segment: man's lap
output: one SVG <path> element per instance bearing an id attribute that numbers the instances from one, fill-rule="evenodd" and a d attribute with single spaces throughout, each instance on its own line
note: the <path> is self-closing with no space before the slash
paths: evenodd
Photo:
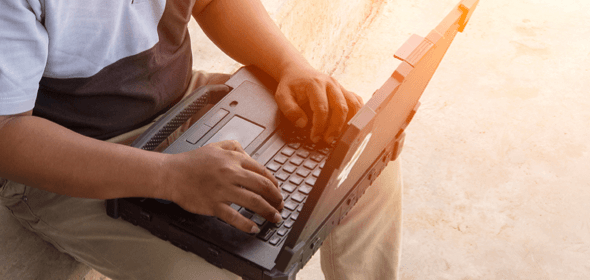
<path id="1" fill-rule="evenodd" d="M 146 230 L 119 219 L 113 219 L 106 215 L 104 200 L 77 198 L 60 195 L 33 188 L 9 181 L 3 188 L 2 203 L 9 208 L 22 225 L 37 234 L 63 252 L 69 254 L 79 261 L 85 263 L 105 275 L 115 279 L 240 279 L 226 270 L 222 270 L 208 263 L 196 255 L 184 251 L 152 235 Z"/>
<path id="2" fill-rule="evenodd" d="M 233 279 L 240 278 L 226 270 L 219 269 L 193 254 L 184 251 L 152 235 L 148 231 L 120 219 L 115 220 L 106 215 L 104 201 L 100 200 L 68 197 L 25 186 L 8 180 L 0 190 L 0 201 L 10 209 L 23 226 L 36 233 L 62 251 L 87 264 L 107 276 L 116 279 Z M 322 267 L 327 279 L 394 279 L 398 267 L 401 232 L 401 183 L 399 163 L 394 161 L 381 175 L 343 221 L 328 238 L 322 248 Z M 196 71 L 189 91 L 204 84 L 224 82 L 229 76 L 224 74 L 206 74 Z M 111 140 L 118 142 L 131 139 L 137 132 Z"/>

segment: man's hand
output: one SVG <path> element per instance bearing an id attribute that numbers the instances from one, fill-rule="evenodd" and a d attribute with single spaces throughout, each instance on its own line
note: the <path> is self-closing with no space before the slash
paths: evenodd
<path id="1" fill-rule="evenodd" d="M 257 233 L 259 229 L 254 222 L 246 218 L 230 207 L 231 202 L 252 210 L 267 220 L 275 223 L 281 221 L 281 214 L 277 211 L 282 209 L 284 204 L 281 193 L 278 188 L 278 182 L 268 170 L 253 159 L 245 152 L 237 141 L 223 141 L 210 144 L 189 152 L 170 156 L 163 166 L 171 171 L 165 179 L 164 185 L 168 185 L 166 199 L 172 200 L 187 211 L 199 214 L 218 217 L 233 226 L 243 231 L 251 233 Z"/>
<path id="2" fill-rule="evenodd" d="M 312 119 L 311 140 L 314 142 L 319 142 L 320 138 L 329 143 L 340 133 L 345 123 L 353 117 L 358 111 L 362 107 L 363 101 L 361 97 L 345 89 L 333 78 L 316 70 L 310 67 L 289 67 L 283 71 L 275 94 L 275 98 L 280 109 L 288 119 L 298 127 L 302 128 L 306 126 L 311 116 Z M 313 115 L 308 117 L 302 108 L 308 102 Z"/>

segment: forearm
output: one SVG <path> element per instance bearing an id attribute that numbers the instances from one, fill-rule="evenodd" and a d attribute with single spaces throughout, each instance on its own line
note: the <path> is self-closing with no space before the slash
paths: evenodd
<path id="1" fill-rule="evenodd" d="M 21 116 L 6 119 L 0 123 L 0 168 L 0 177 L 7 178 L 37 188 L 70 196 L 104 199 L 122 197 L 161 197 L 160 166 L 164 155 L 145 151 L 121 145 L 97 140 L 83 136 L 47 120 L 32 116 Z"/>
<path id="2" fill-rule="evenodd" d="M 307 61 L 282 33 L 270 17 L 260 1 L 238 0 L 214 0 L 201 10 L 196 6 L 193 14 L 202 29 L 213 42 L 228 55 L 239 62 L 246 65 L 255 65 L 263 70 L 278 80 L 288 66 L 309 67 Z"/>

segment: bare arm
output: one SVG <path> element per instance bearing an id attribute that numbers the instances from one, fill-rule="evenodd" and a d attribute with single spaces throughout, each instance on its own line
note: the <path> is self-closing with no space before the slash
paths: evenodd
<path id="1" fill-rule="evenodd" d="M 139 196 L 153 197 L 162 196 L 161 181 L 161 165 L 164 159 L 162 154 L 144 152 L 133 148 L 97 140 L 80 135 L 52 122 L 35 116 L 30 111 L 22 114 L 10 116 L 0 116 L 0 176 L 38 188 L 61 194 L 72 196 L 104 199 L 120 197 Z"/>
<path id="2" fill-rule="evenodd" d="M 283 207 L 282 197 L 276 186 L 277 182 L 269 171 L 248 156 L 236 143 L 228 141 L 205 146 L 196 150 L 176 155 L 171 155 L 145 151 L 127 146 L 105 142 L 83 136 L 45 119 L 33 116 L 30 111 L 22 114 L 10 116 L 0 116 L 0 177 L 16 181 L 33 187 L 71 196 L 103 199 L 125 197 L 150 197 L 171 200 L 193 213 L 217 216 L 240 229 L 249 232 L 254 232 L 258 230 L 253 222 L 244 218 L 228 205 L 233 202 L 253 210 L 270 221 L 278 221 L 280 216 L 277 210 Z"/>
<path id="3" fill-rule="evenodd" d="M 300 127 L 306 126 L 310 117 L 305 114 L 301 106 L 308 102 L 313 112 L 312 121 L 311 139 L 317 142 L 321 138 L 328 142 L 340 132 L 346 121 L 352 117 L 361 107 L 362 99 L 353 93 L 345 90 L 336 80 L 312 68 L 306 60 L 285 37 L 274 23 L 259 0 L 212 0 L 198 2 L 193 9 L 193 15 L 208 37 L 222 50 L 236 60 L 247 65 L 252 64 L 260 68 L 275 78 L 279 83 L 275 97 L 280 108 L 287 118 Z"/>
<path id="4" fill-rule="evenodd" d="M 259 1 L 243 0 L 211 0 L 209 1 L 198 1 L 193 10 L 193 15 L 207 36 L 222 50 L 240 63 L 247 65 L 256 65 L 277 80 L 283 75 L 282 71 L 290 65 L 296 65 L 300 67 L 311 67 L 306 60 L 285 37 L 275 24 Z"/>

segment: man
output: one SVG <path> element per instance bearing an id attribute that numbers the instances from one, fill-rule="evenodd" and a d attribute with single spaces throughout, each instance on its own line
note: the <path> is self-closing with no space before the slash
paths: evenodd
<path id="1" fill-rule="evenodd" d="M 191 86 L 212 82 L 204 76 L 191 77 L 191 49 L 187 26 L 191 14 L 214 43 L 239 63 L 256 65 L 278 81 L 276 100 L 284 115 L 299 127 L 311 126 L 312 141 L 331 141 L 361 106 L 361 98 L 345 90 L 332 78 L 312 68 L 280 32 L 258 1 L 234 0 L 183 1 L 119 0 L 108 1 L 2 0 L 0 6 L 0 134 L 0 198 L 22 224 L 65 252 L 114 279 L 228 279 L 237 277 L 152 236 L 145 230 L 106 216 L 102 200 L 120 197 L 150 197 L 171 200 L 190 212 L 215 216 L 246 232 L 258 232 L 256 225 L 228 206 L 232 202 L 249 208 L 270 221 L 278 222 L 283 204 L 276 180 L 270 172 L 247 155 L 237 143 L 229 141 L 211 144 L 190 152 L 172 155 L 144 151 L 111 142 L 147 124 L 180 99 Z M 322 248 L 322 266 L 327 278 L 393 279 L 396 275 L 399 255 L 401 191 L 397 162 L 361 200 L 344 223 L 332 233 Z M 313 114 L 308 117 L 299 106 L 310 104 Z"/>

